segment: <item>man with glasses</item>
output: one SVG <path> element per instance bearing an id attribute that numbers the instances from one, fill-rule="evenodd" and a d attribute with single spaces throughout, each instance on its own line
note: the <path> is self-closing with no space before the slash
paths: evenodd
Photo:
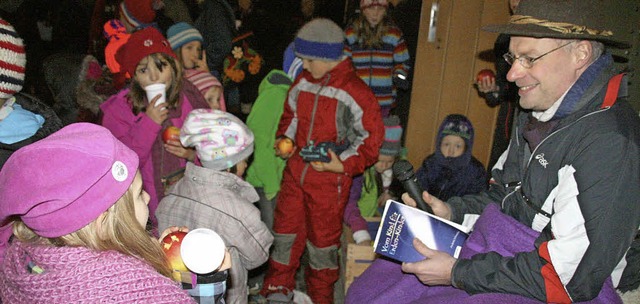
<path id="1" fill-rule="evenodd" d="M 515 128 L 508 148 L 494 168 L 490 189 L 477 195 L 451 198 L 446 203 L 424 192 L 423 197 L 437 215 L 459 223 L 473 215 L 481 214 L 497 204 L 510 223 L 497 221 L 482 231 L 481 216 L 468 240 L 477 239 L 474 233 L 486 233 L 488 248 L 493 241 L 504 247 L 527 238 L 514 229 L 498 238 L 490 235 L 493 229 L 504 229 L 504 225 L 528 229 L 532 236 L 529 250 L 501 253 L 504 248 L 457 259 L 443 252 L 430 249 L 418 240 L 414 240 L 414 247 L 427 258 L 417 263 L 403 263 L 402 271 L 413 274 L 425 285 L 451 285 L 481 300 L 502 299 L 501 303 L 536 303 L 540 301 L 559 303 L 586 301 L 596 299 L 596 303 L 621 303 L 614 287 L 623 292 L 637 288 L 640 283 L 639 241 L 636 237 L 640 223 L 640 119 L 628 102 L 626 78 L 617 75 L 611 57 L 604 46 L 629 47 L 599 21 L 608 18 L 602 15 L 607 1 L 587 0 L 523 0 L 507 25 L 486 26 L 484 30 L 512 35 L 509 50 L 503 57 L 511 66 L 506 78 L 518 87 L 519 103 L 524 110 L 516 117 Z M 416 297 L 401 302 L 431 303 L 437 287 L 408 288 Z M 350 286 L 349 294 L 358 293 L 359 285 L 375 282 L 371 277 L 377 267 L 375 263 Z M 407 204 L 416 205 L 405 193 L 402 198 Z M 389 278 L 402 281 L 406 278 L 387 274 Z M 457 299 L 455 303 L 474 303 Z M 449 299 L 460 297 L 451 293 Z"/>

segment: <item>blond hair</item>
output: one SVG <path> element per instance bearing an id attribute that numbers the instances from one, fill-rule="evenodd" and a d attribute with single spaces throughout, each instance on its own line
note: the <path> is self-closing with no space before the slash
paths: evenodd
<path id="1" fill-rule="evenodd" d="M 172 81 L 167 90 L 166 98 L 167 108 L 175 108 L 179 101 L 180 93 L 182 89 L 182 81 L 183 77 L 182 72 L 182 63 L 177 61 L 174 57 L 164 53 L 155 53 L 150 55 L 151 59 L 150 64 L 155 64 L 158 69 L 162 70 L 168 67 L 172 68 Z M 129 91 L 128 95 L 132 102 L 133 108 L 133 113 L 137 115 L 137 114 L 145 111 L 148 103 L 145 99 L 147 94 L 137 81 L 135 81 L 135 76 L 134 74 L 130 91 Z M 168 66 L 164 63 L 167 62 Z"/>
<path id="2" fill-rule="evenodd" d="M 393 26 L 393 22 L 386 12 L 381 22 L 374 27 L 371 27 L 363 13 L 362 13 L 353 21 L 353 28 L 355 35 L 358 39 L 357 43 L 362 47 L 367 48 L 380 48 L 383 44 L 383 38 L 389 29 L 389 27 Z"/>
<path id="3" fill-rule="evenodd" d="M 20 220 L 16 220 L 13 224 L 13 233 L 21 242 L 37 243 L 55 246 L 82 246 L 97 251 L 114 250 L 126 255 L 138 258 L 146 262 L 162 275 L 171 278 L 172 271 L 161 248 L 159 241 L 155 240 L 139 223 L 135 216 L 134 197 L 130 187 L 121 198 L 98 218 L 82 228 L 69 234 L 54 238 L 47 238 L 39 236 L 28 227 Z"/>

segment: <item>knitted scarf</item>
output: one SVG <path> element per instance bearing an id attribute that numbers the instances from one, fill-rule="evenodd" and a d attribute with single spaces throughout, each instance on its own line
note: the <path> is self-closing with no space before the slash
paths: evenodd
<path id="1" fill-rule="evenodd" d="M 113 251 L 96 252 L 84 247 L 57 247 L 24 243 L 14 240 L 6 252 L 4 262 L 0 267 L 0 300 L 5 303 L 103 303 L 194 303 L 193 299 L 176 283 L 160 274 L 142 260 Z"/>
<path id="2" fill-rule="evenodd" d="M 537 120 L 530 112 L 523 130 L 523 136 L 527 141 L 530 149 L 533 151 L 542 140 L 552 132 L 553 132 L 561 119 L 573 113 L 582 106 L 579 102 L 584 93 L 593 83 L 604 68 L 610 66 L 613 61 L 611 54 L 604 54 L 588 67 L 569 90 L 562 101 L 558 109 L 551 120 L 544 122 Z"/>

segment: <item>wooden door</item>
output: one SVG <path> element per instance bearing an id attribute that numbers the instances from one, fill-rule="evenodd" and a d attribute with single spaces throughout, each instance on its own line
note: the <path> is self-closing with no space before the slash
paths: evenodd
<path id="1" fill-rule="evenodd" d="M 414 71 L 410 110 L 405 144 L 408 150 L 408 159 L 415 167 L 420 165 L 424 158 L 435 151 L 435 141 L 437 130 L 442 120 L 449 114 L 456 113 L 466 115 L 471 121 L 475 130 L 475 139 L 472 154 L 486 165 L 490 155 L 497 110 L 488 106 L 484 98 L 479 96 L 474 86 L 475 76 L 478 71 L 484 68 L 493 68 L 493 61 L 480 59 L 479 53 L 491 53 L 497 34 L 480 31 L 481 25 L 507 22 L 509 17 L 507 0 L 460 0 L 432 1 L 424 0 L 422 6 L 420 26 Z M 428 37 L 431 12 L 433 4 L 437 5 L 435 40 L 429 41 Z"/>

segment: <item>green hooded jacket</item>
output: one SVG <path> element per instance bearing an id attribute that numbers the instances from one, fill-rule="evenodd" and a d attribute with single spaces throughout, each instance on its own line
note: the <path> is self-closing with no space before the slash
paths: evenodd
<path id="1" fill-rule="evenodd" d="M 247 170 L 246 181 L 255 187 L 262 187 L 268 199 L 273 199 L 279 191 L 282 177 L 282 173 L 286 163 L 282 158 L 276 156 L 274 148 L 276 133 L 290 86 L 293 82 L 284 71 L 275 69 L 270 71 L 260 84 L 257 98 L 249 115 L 246 122 L 247 126 L 251 129 L 255 136 L 254 149 L 254 160 Z"/>

